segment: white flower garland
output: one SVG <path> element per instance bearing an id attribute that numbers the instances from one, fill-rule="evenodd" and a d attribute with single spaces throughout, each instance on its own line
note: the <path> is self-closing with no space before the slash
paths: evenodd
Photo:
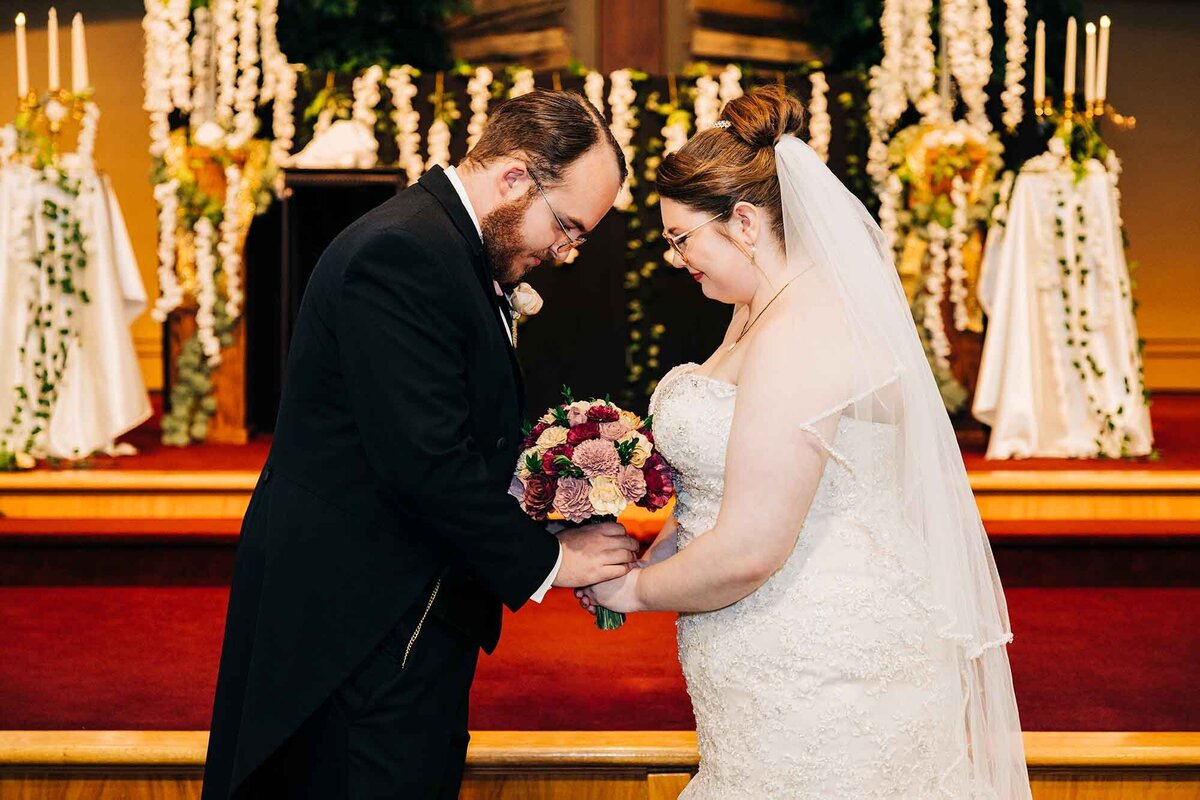
<path id="1" fill-rule="evenodd" d="M 272 161 L 280 167 L 286 166 L 290 158 L 295 136 L 294 103 L 296 92 L 297 76 L 295 68 L 287 62 L 283 54 L 274 56 L 273 64 L 268 66 L 268 72 L 273 75 L 274 96 L 272 111 L 272 122 L 273 140 L 271 144 Z M 281 195 L 283 190 L 283 174 L 281 169 L 276 180 L 275 191 L 277 195 Z"/>
<path id="2" fill-rule="evenodd" d="M 191 29 L 189 0 L 170 0 L 166 5 L 166 13 L 168 60 L 169 70 L 167 74 L 173 106 L 187 112 L 191 106 L 191 61 L 188 40 Z"/>
<path id="3" fill-rule="evenodd" d="M 664 144 L 664 156 L 669 155 L 677 151 L 685 145 L 688 140 L 688 127 L 686 119 L 678 119 L 674 122 L 669 122 L 662 127 L 661 132 Z"/>
<path id="4" fill-rule="evenodd" d="M 907 0 L 904 15 L 909 27 L 905 38 L 903 63 L 905 71 L 902 77 L 908 98 L 914 105 L 934 94 L 936 60 L 930 20 L 932 9 L 932 0 Z"/>
<path id="5" fill-rule="evenodd" d="M 282 60 L 286 65 L 286 59 L 282 57 L 277 37 L 278 13 L 278 0 L 261 0 L 261 6 L 259 15 L 261 52 L 262 63 L 264 67 L 261 100 L 265 103 L 275 98 L 280 74 L 272 67 Z"/>
<path id="6" fill-rule="evenodd" d="M 740 82 L 743 76 L 741 69 L 736 64 L 728 64 L 718 77 L 720 107 L 722 111 L 729 102 L 742 96 L 744 92 Z"/>
<path id="7" fill-rule="evenodd" d="M 942 315 L 941 305 L 945 290 L 947 253 L 946 246 L 949 232 L 934 221 L 928 225 L 927 231 L 929 240 L 930 263 L 925 285 L 926 292 L 923 301 L 923 324 L 930 337 L 930 346 L 938 366 L 944 370 L 950 370 L 949 358 L 951 350 Z"/>
<path id="8" fill-rule="evenodd" d="M 217 86 L 215 114 L 216 121 L 228 131 L 233 121 L 233 109 L 237 96 L 236 88 L 237 66 L 237 42 L 238 32 L 236 16 L 236 0 L 212 0 L 215 49 L 215 70 Z"/>
<path id="9" fill-rule="evenodd" d="M 236 111 L 233 122 L 234 130 L 230 145 L 234 149 L 244 146 L 255 133 L 259 125 L 256 112 L 258 106 L 260 77 L 258 41 L 259 31 L 257 0 L 239 0 L 237 11 L 238 35 L 237 77 L 234 106 Z"/>
<path id="10" fill-rule="evenodd" d="M 165 322 L 169 314 L 182 304 L 183 291 L 178 281 L 175 268 L 177 251 L 176 234 L 179 183 L 175 178 L 154 186 L 153 193 L 159 209 L 158 218 L 159 231 L 157 247 L 159 295 L 151 312 L 152 319 L 160 323 Z"/>
<path id="11" fill-rule="evenodd" d="M 210 120 L 214 110 L 215 98 L 213 94 L 213 30 L 211 14 L 207 6 L 201 6 L 194 11 L 194 35 L 191 49 L 192 71 L 192 111 L 188 121 L 193 132 Z"/>
<path id="12" fill-rule="evenodd" d="M 353 98 L 351 118 L 364 127 L 368 133 L 372 148 L 369 163 L 358 165 L 367 167 L 374 166 L 377 161 L 378 144 L 374 134 L 377 117 L 375 109 L 381 99 L 380 84 L 384 76 L 383 69 L 378 65 L 372 65 L 364 73 L 353 80 L 352 88 Z"/>
<path id="13" fill-rule="evenodd" d="M 230 319 L 238 319 L 244 297 L 241 287 L 241 270 L 242 258 L 238 247 L 240 235 L 239 207 L 238 198 L 241 191 L 242 173 L 237 165 L 231 164 L 224 169 L 227 183 L 225 202 L 220 227 L 220 240 L 217 246 L 225 282 L 226 296 L 225 312 Z"/>
<path id="14" fill-rule="evenodd" d="M 966 303 L 968 297 L 967 274 L 964 263 L 964 252 L 969 236 L 968 202 L 966 182 L 959 176 L 955 176 L 950 196 L 953 207 L 952 222 L 949 232 L 949 267 L 947 274 L 950 280 L 949 294 L 953 309 L 953 319 L 956 330 L 961 331 L 966 330 L 969 320 L 969 312 Z"/>
<path id="15" fill-rule="evenodd" d="M 94 152 L 100 112 L 99 106 L 93 101 L 88 101 L 84 103 L 82 118 L 80 122 L 80 129 L 77 140 L 76 157 L 78 165 L 85 170 L 94 167 Z M 88 215 L 83 215 L 85 219 Z"/>
<path id="16" fill-rule="evenodd" d="M 602 74 L 596 71 L 588 71 L 584 79 L 584 91 L 587 98 L 600 113 L 602 117 L 605 112 L 604 89 L 604 78 Z"/>
<path id="17" fill-rule="evenodd" d="M 991 52 L 992 44 L 990 11 L 986 0 L 945 0 L 942 15 L 948 46 L 946 62 L 958 86 L 966 110 L 966 120 L 977 130 L 984 133 L 989 132 L 992 126 L 986 114 L 986 88 L 991 76 Z"/>
<path id="18" fill-rule="evenodd" d="M 809 105 L 809 146 L 820 156 L 823 161 L 828 162 L 829 154 L 828 150 L 830 142 L 832 127 L 828 107 L 827 94 L 829 88 L 824 71 L 815 71 L 809 77 L 812 89 Z"/>
<path id="19" fill-rule="evenodd" d="M 494 79 L 492 71 L 486 67 L 478 67 L 467 85 L 467 92 L 470 98 L 470 104 L 471 116 L 468 123 L 467 134 L 467 147 L 468 151 L 474 148 L 482 134 L 488 118 L 488 109 L 491 96 L 491 85 Z"/>
<path id="20" fill-rule="evenodd" d="M 696 82 L 696 91 L 694 103 L 695 124 L 697 132 L 705 130 L 712 126 L 718 120 L 721 108 L 719 97 L 720 87 L 717 81 L 710 76 L 706 74 L 699 77 Z"/>
<path id="21" fill-rule="evenodd" d="M 508 96 L 510 98 L 518 97 L 535 90 L 534 75 L 531 69 L 520 69 L 515 73 L 513 86 L 510 88 Z"/>
<path id="22" fill-rule="evenodd" d="M 627 165 L 631 166 L 612 207 L 622 210 L 628 209 L 633 201 L 630 178 L 634 172 L 632 168 L 635 152 L 632 144 L 637 110 L 635 105 L 637 93 L 633 86 L 631 69 L 621 69 L 610 73 L 610 92 L 608 98 L 611 111 L 611 120 L 610 127 L 615 140 L 622 149 Z"/>
<path id="23" fill-rule="evenodd" d="M 1024 110 L 1023 97 L 1025 91 L 1023 81 L 1026 74 L 1024 66 L 1028 51 L 1025 33 L 1027 14 L 1026 0 L 1007 0 L 1005 24 L 1006 32 L 1006 55 L 1005 88 L 1001 96 L 1004 109 L 1002 120 L 1005 127 L 1012 133 L 1023 119 Z"/>
<path id="24" fill-rule="evenodd" d="M 143 107 L 150 117 L 150 151 L 153 157 L 161 157 L 167 149 L 170 130 L 168 116 L 173 107 L 170 92 L 170 53 L 169 40 L 171 29 L 166 7 L 156 0 L 145 0 L 146 13 L 143 19 L 145 45 L 143 78 L 145 91 Z"/>
<path id="25" fill-rule="evenodd" d="M 399 164 L 405 171 L 409 185 L 416 182 L 424 172 L 424 163 L 420 155 L 420 134 L 419 130 L 420 114 L 414 109 L 413 100 L 419 90 L 412 80 L 414 71 L 410 66 L 391 68 L 388 76 L 387 85 L 391 93 L 393 106 L 392 118 L 397 128 L 396 138 Z"/>
<path id="26" fill-rule="evenodd" d="M 434 120 L 430 127 L 427 137 L 428 159 L 425 165 L 426 170 L 431 169 L 435 166 L 448 167 L 450 163 L 450 155 L 451 133 L 448 123 L 444 117 L 445 97 L 439 90 L 432 99 Z"/>
<path id="27" fill-rule="evenodd" d="M 197 306 L 195 318 L 198 338 L 203 352 L 209 363 L 213 365 L 220 363 L 220 342 L 215 333 L 215 309 L 217 298 L 215 281 L 217 257 L 215 251 L 215 232 L 213 224 L 208 217 L 201 215 L 193 227 L 197 286 L 196 296 Z"/>

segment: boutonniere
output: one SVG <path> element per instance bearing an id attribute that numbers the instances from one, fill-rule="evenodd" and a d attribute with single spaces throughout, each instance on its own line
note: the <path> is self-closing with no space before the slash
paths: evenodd
<path id="1" fill-rule="evenodd" d="M 537 315 L 542 308 L 544 302 L 540 294 L 527 283 L 522 282 L 515 287 L 509 297 L 510 306 L 515 316 L 520 317 L 531 317 Z"/>

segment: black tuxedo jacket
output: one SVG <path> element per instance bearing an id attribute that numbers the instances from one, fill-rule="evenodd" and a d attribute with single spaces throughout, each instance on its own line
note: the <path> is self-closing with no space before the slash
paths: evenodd
<path id="1" fill-rule="evenodd" d="M 204 798 L 225 798 L 315 710 L 414 605 L 423 605 L 434 580 L 442 575 L 459 623 L 490 653 L 500 632 L 501 602 L 515 611 L 541 586 L 558 559 L 558 541 L 527 517 L 507 492 L 518 454 L 523 393 L 516 357 L 502 323 L 503 301 L 496 296 L 478 232 L 443 170 L 435 168 L 416 184 L 353 223 L 325 250 L 307 286 L 290 349 L 274 442 L 244 518 L 232 584 L 207 761 Z"/>

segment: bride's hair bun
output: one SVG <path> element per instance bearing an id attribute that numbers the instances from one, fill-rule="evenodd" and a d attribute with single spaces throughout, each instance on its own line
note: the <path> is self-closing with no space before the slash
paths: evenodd
<path id="1" fill-rule="evenodd" d="M 804 125 L 804 108 L 800 101 L 778 85 L 770 85 L 752 91 L 729 102 L 722 113 L 722 118 L 729 122 L 728 130 L 752 147 L 759 148 L 773 148 L 784 134 L 800 135 Z"/>
<path id="2" fill-rule="evenodd" d="M 804 110 L 802 104 L 781 85 L 774 85 L 754 90 L 727 103 L 718 123 L 694 136 L 679 150 L 665 157 L 658 169 L 656 183 L 660 196 L 677 201 L 696 210 L 727 219 L 737 201 L 746 201 L 766 210 L 771 219 L 773 233 L 782 244 L 784 236 L 779 183 L 777 178 L 774 147 L 784 134 L 799 135 L 803 126 Z"/>

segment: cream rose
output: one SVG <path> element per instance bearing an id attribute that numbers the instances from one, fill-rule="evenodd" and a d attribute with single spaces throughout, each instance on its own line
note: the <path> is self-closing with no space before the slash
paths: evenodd
<path id="1" fill-rule="evenodd" d="M 632 431 L 622 438 L 620 442 L 636 441 L 635 447 L 631 455 L 630 463 L 639 468 L 644 466 L 646 461 L 653 452 L 653 447 L 649 440 L 643 435 L 636 431 Z"/>
<path id="2" fill-rule="evenodd" d="M 597 515 L 610 515 L 615 516 L 620 514 L 628 504 L 619 486 L 614 478 L 607 476 L 600 476 L 592 480 L 592 487 L 589 493 L 589 499 Z"/>
<path id="3" fill-rule="evenodd" d="M 539 313 L 543 305 L 543 298 L 527 283 L 522 282 L 515 287 L 511 294 L 510 299 L 513 311 L 522 316 L 531 317 Z"/>
<path id="4" fill-rule="evenodd" d="M 551 448 L 567 443 L 568 430 L 564 428 L 556 425 L 545 429 L 536 441 L 536 446 L 539 456 L 544 455 L 546 451 Z"/>
<path id="5" fill-rule="evenodd" d="M 572 427 L 583 423 L 587 421 L 586 414 L 593 404 L 587 401 L 576 401 L 567 407 L 568 422 Z"/>

